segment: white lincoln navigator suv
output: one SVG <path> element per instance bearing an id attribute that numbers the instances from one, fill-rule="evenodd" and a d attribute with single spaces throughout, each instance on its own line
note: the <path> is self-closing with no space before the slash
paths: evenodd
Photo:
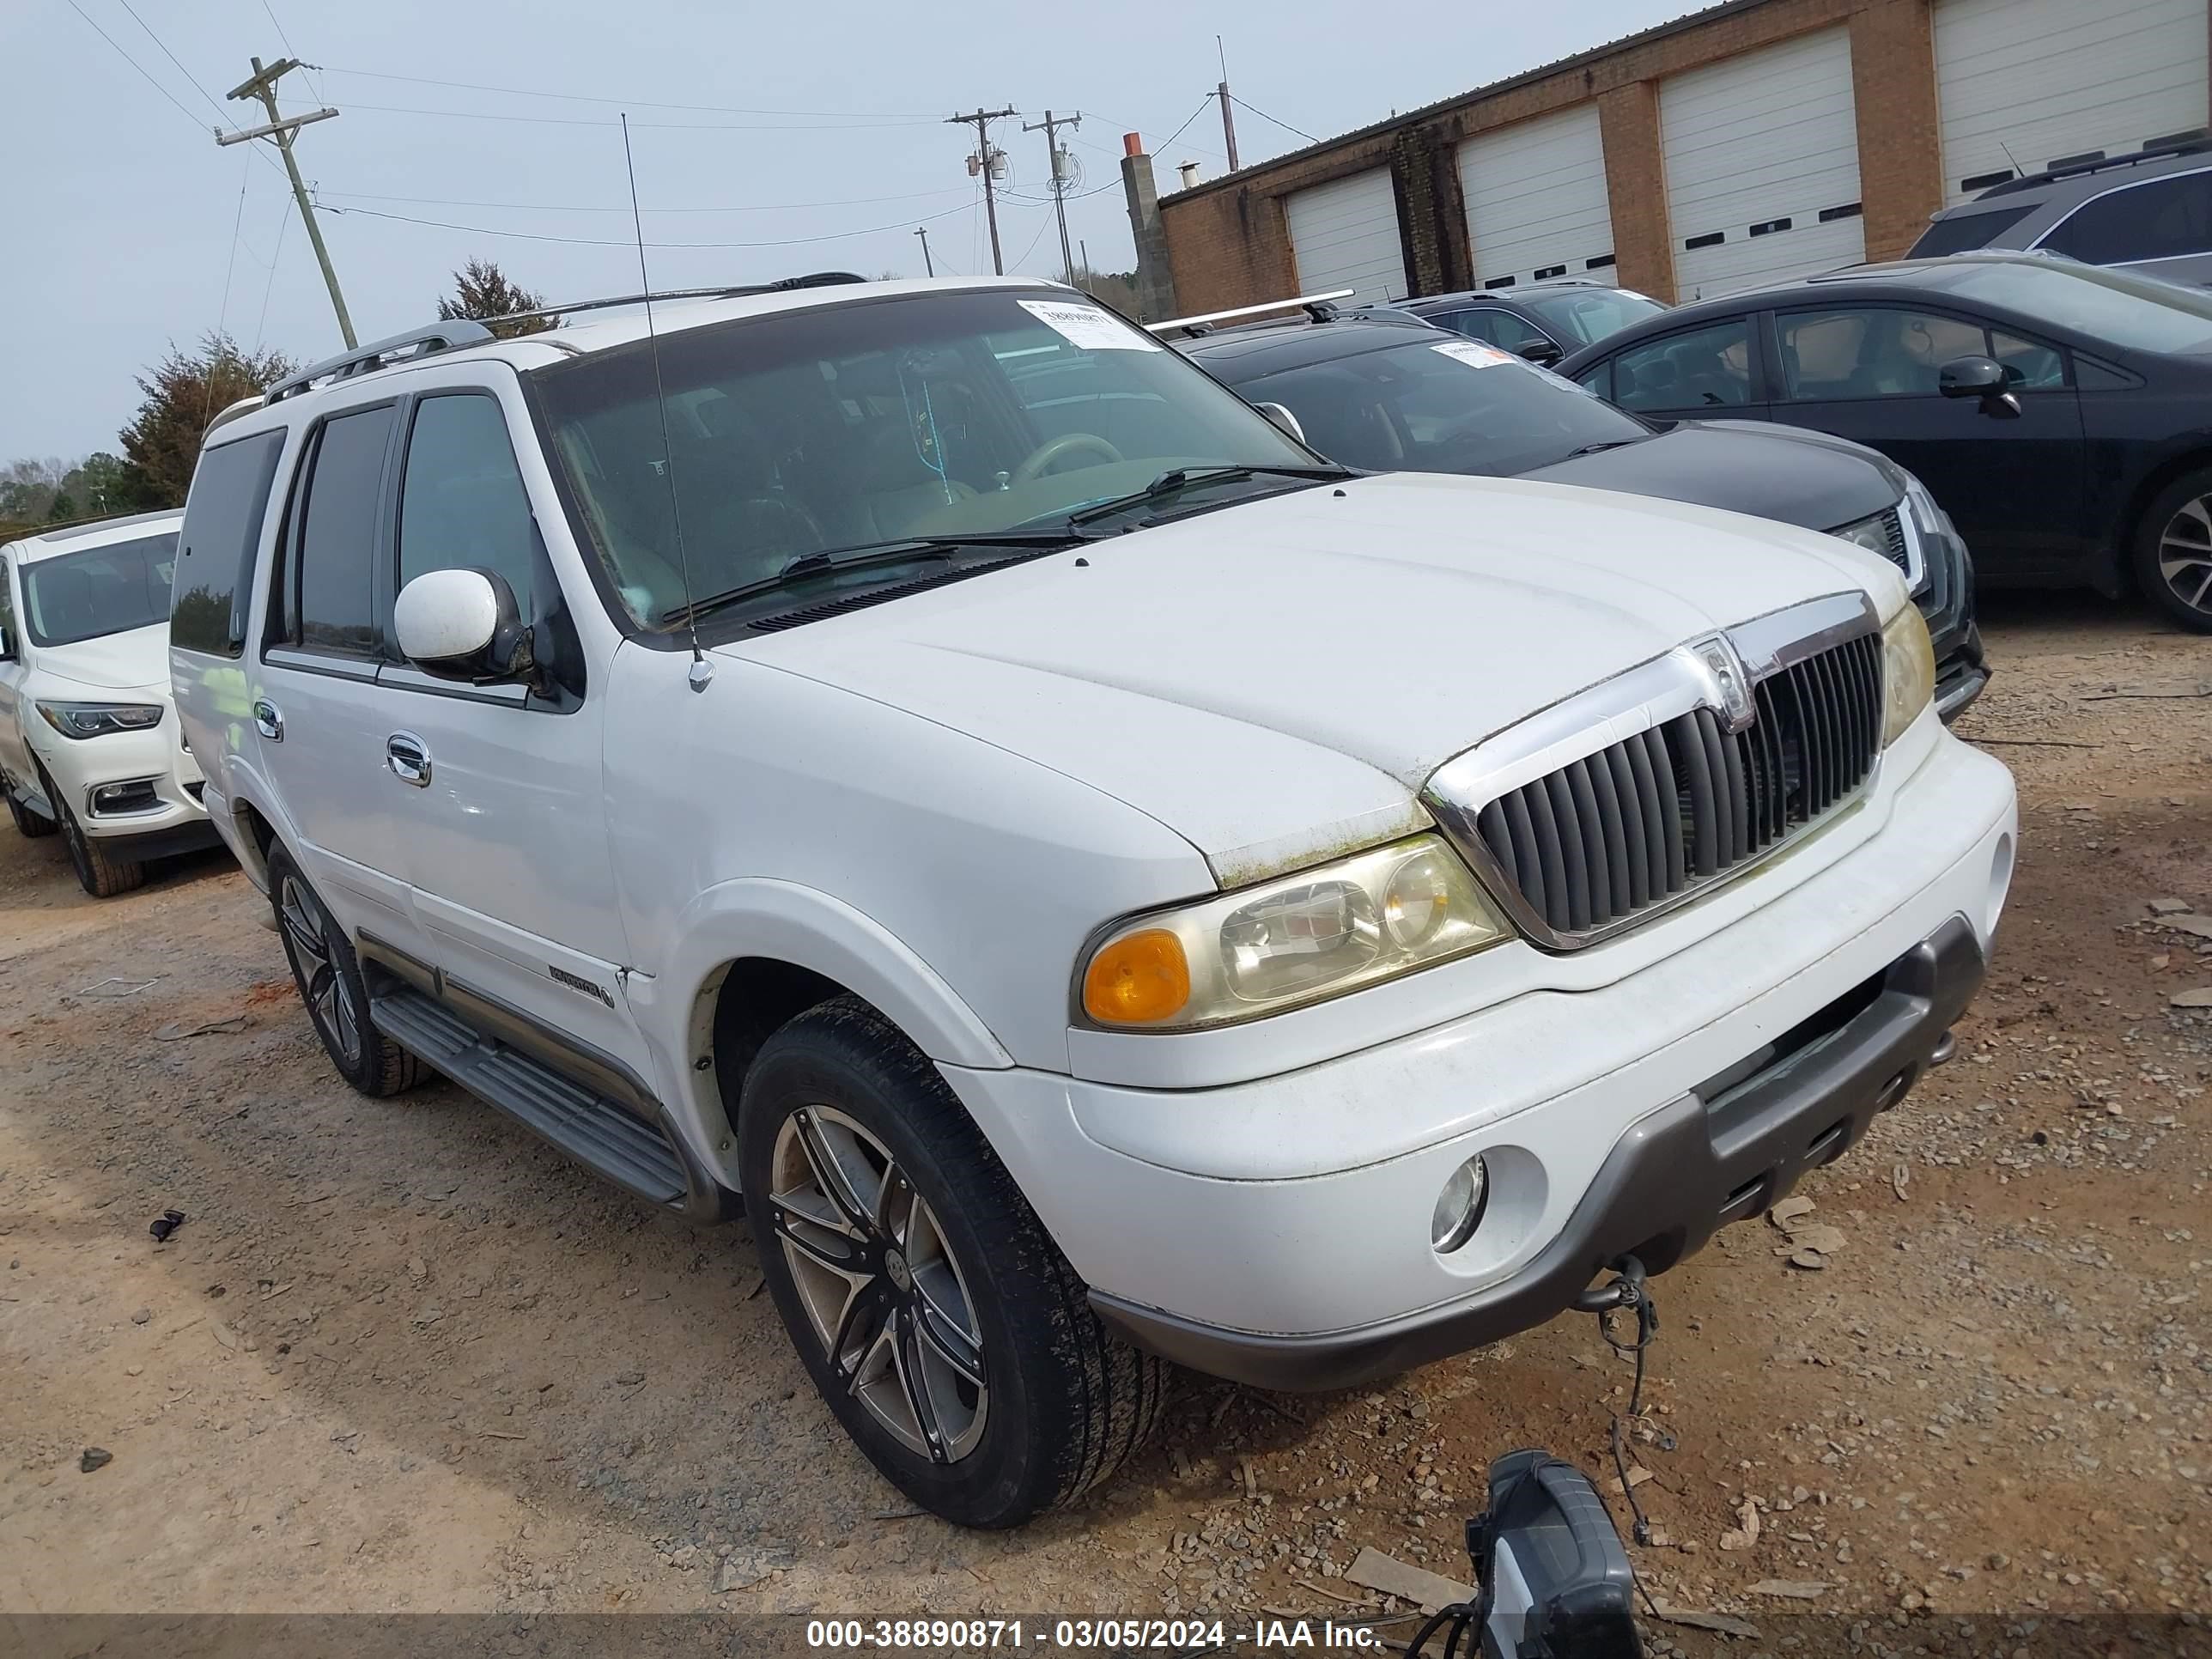
<path id="1" fill-rule="evenodd" d="M 215 821 L 270 902 L 307 1008 L 339 1071 L 372 1096 L 441 1072 L 647 1201 L 702 1219 L 748 1214 L 777 1306 L 815 1382 L 861 1449 L 917 1502 L 968 1524 L 1008 1526 L 1100 1480 L 1151 1426 L 1169 1360 L 1270 1388 L 1338 1388 L 1544 1322 L 1626 1255 L 1660 1272 L 1844 1152 L 1936 1061 L 1979 980 L 2012 870 L 2016 809 L 2007 770 L 1946 734 L 1931 708 L 1929 637 L 1895 568 L 1835 538 L 1691 506 L 1510 480 L 1355 474 L 1328 465 L 1151 337 L 1063 287 L 1008 280 L 869 283 L 823 276 L 501 340 L 453 323 L 322 363 L 216 426 L 191 486 L 175 585 L 173 681 Z"/>

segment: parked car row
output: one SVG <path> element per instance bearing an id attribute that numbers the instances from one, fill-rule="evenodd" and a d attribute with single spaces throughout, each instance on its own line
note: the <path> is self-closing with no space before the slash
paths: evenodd
<path id="1" fill-rule="evenodd" d="M 1928 558 L 1941 523 L 1892 467 L 1849 447 L 1753 430 L 1662 433 L 1479 343 L 1400 322 L 1311 325 L 1280 342 L 1374 339 L 1316 371 L 1451 369 L 1542 441 L 1471 477 L 1334 465 L 1139 328 L 1057 285 L 978 278 L 872 284 L 830 277 L 616 314 L 511 340 L 448 322 L 313 367 L 210 431 L 174 548 L 167 647 L 182 754 L 204 769 L 206 817 L 265 896 L 313 1029 L 350 1085 L 380 1097 L 440 1071 L 647 1202 L 702 1221 L 749 1215 L 776 1307 L 830 1409 L 887 1478 L 941 1516 L 1007 1527 L 1109 1477 L 1157 1419 L 1170 1361 L 1270 1388 L 1340 1388 L 1508 1335 L 1569 1309 L 1607 1270 L 1663 1272 L 1848 1149 L 1951 1048 L 1948 1029 L 1977 990 L 2011 878 L 2017 824 L 2008 772 L 1944 730 L 1934 647 L 1884 515 Z M 1798 526 L 1705 506 L 1728 452 L 1768 456 Z M 1459 396 L 1390 401 L 1439 457 L 1481 441 Z"/>

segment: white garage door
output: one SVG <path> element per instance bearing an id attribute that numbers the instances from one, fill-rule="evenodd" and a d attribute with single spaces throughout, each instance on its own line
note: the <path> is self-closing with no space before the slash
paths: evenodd
<path id="1" fill-rule="evenodd" d="M 1661 127 L 1678 295 L 1685 302 L 1860 261 L 1865 257 L 1849 32 L 1839 27 L 1730 58 L 1665 80 L 1661 86 Z"/>
<path id="2" fill-rule="evenodd" d="M 1392 181 L 1388 168 L 1378 168 L 1291 193 L 1285 200 L 1286 218 L 1301 293 L 1319 293 L 1349 288 L 1358 290 L 1355 302 L 1377 302 L 1407 298 L 1408 292 Z"/>
<path id="3" fill-rule="evenodd" d="M 1613 264 L 1613 241 L 1598 110 L 1592 103 L 1468 141 L 1459 148 L 1458 164 L 1478 288 L 1604 270 Z"/>
<path id="4" fill-rule="evenodd" d="M 1938 0 L 1933 13 L 1946 201 L 1954 204 L 2006 178 L 2097 152 L 2118 155 L 2207 124 L 2208 19 L 2204 0 Z"/>

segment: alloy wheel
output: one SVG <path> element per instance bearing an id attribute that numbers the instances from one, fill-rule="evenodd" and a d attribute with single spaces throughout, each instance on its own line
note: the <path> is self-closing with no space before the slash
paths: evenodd
<path id="1" fill-rule="evenodd" d="M 958 1264 L 935 1213 L 884 1145 L 852 1118 L 827 1106 L 796 1109 L 780 1125 L 773 1157 L 769 1227 L 779 1243 L 834 1379 L 907 1449 L 938 1465 L 956 1462 L 975 1449 L 983 1435 L 988 1401 L 981 1328 Z"/>
<path id="2" fill-rule="evenodd" d="M 320 903 L 296 875 L 286 874 L 282 884 L 279 912 L 287 950 L 310 1012 L 325 1036 L 348 1066 L 358 1062 L 362 1050 L 361 1020 L 347 985 L 336 963 L 331 936 L 331 922 Z"/>
<path id="3" fill-rule="evenodd" d="M 2161 531 L 2157 555 L 2160 574 L 2171 592 L 2185 605 L 2195 610 L 2212 613 L 2212 495 L 2185 501 Z"/>

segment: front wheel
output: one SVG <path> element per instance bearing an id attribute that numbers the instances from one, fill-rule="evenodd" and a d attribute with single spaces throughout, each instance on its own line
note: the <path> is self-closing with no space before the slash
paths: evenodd
<path id="1" fill-rule="evenodd" d="M 2212 469 L 2194 472 L 2177 481 L 2149 504 L 2138 529 L 2134 565 L 2136 577 L 2148 598 L 2186 629 L 2212 633 Z"/>
<path id="2" fill-rule="evenodd" d="M 73 872 L 85 893 L 98 898 L 112 897 L 143 886 L 147 874 L 144 862 L 114 856 L 98 839 L 89 836 L 59 790 L 47 779 L 47 799 L 54 805 Z"/>
<path id="3" fill-rule="evenodd" d="M 874 1009 L 846 996 L 799 1015 L 764 1043 L 744 1082 L 740 1109 L 740 1180 L 769 1284 L 792 1340 L 834 1414 L 878 1470 L 915 1501 L 957 1525 L 1006 1528 L 1074 1498 L 1113 1474 L 1152 1431 L 1163 1401 L 1165 1367 L 1108 1334 L 1089 1305 L 1084 1286 L 934 1066 Z"/>

